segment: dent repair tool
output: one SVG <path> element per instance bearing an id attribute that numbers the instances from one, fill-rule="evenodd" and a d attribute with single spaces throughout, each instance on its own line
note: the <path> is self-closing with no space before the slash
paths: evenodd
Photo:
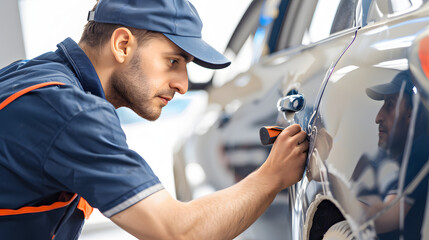
<path id="1" fill-rule="evenodd" d="M 274 126 L 264 126 L 266 127 L 262 127 L 259 132 L 261 143 L 264 145 L 269 145 L 274 143 L 278 135 L 285 129 L 284 127 Z"/>

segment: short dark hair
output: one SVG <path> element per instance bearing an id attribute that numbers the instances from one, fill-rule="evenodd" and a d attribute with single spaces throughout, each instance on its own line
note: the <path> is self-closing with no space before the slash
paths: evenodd
<path id="1" fill-rule="evenodd" d="M 85 26 L 79 43 L 84 43 L 89 46 L 95 48 L 101 48 L 111 37 L 114 31 L 118 28 L 124 27 L 130 30 L 133 35 L 137 38 L 139 45 L 144 44 L 148 40 L 156 37 L 160 34 L 158 32 L 150 31 L 151 30 L 138 29 L 117 24 L 101 23 L 93 21 L 89 21 Z M 97 6 L 98 2 L 93 9 L 93 12 Z"/>

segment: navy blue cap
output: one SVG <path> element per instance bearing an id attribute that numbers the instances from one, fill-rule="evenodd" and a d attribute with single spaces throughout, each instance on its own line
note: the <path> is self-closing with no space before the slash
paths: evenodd
<path id="1" fill-rule="evenodd" d="M 103 23 L 119 24 L 125 26 L 159 32 L 163 34 L 180 48 L 194 57 L 194 62 L 199 65 L 207 68 L 216 69 L 224 68 L 230 65 L 230 61 L 224 56 L 204 41 L 201 36 L 202 22 L 194 6 L 187 0 L 99 0 L 98 4 L 95 11 L 90 11 L 88 17 L 88 21 L 93 21 Z"/>
<path id="2" fill-rule="evenodd" d="M 389 95 L 398 94 L 400 91 L 402 86 L 405 82 L 404 93 L 412 95 L 414 93 L 413 89 L 414 87 L 411 80 L 412 76 L 409 70 L 405 70 L 400 72 L 393 78 L 391 82 L 374 86 L 366 89 L 366 92 L 368 96 L 372 99 L 377 100 L 384 100 L 384 97 Z"/>

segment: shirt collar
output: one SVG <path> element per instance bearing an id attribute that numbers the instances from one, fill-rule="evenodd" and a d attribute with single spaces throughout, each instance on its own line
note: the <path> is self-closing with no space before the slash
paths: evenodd
<path id="1" fill-rule="evenodd" d="M 85 92 L 89 92 L 94 95 L 101 97 L 105 99 L 104 92 L 99 78 L 91 62 L 85 53 L 73 39 L 67 38 L 62 42 L 57 45 L 58 48 L 56 52 L 65 58 L 72 67 Z"/>

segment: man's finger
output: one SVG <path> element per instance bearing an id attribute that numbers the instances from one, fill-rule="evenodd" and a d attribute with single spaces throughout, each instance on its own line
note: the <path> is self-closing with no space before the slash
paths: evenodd
<path id="1" fill-rule="evenodd" d="M 284 134 L 285 134 L 292 137 L 293 135 L 294 137 L 297 133 L 301 132 L 301 128 L 299 124 L 296 124 L 292 125 L 283 130 Z"/>
<path id="2" fill-rule="evenodd" d="M 305 140 L 305 141 L 299 144 L 299 146 L 302 150 L 302 152 L 307 152 L 309 147 L 309 141 Z"/>
<path id="3" fill-rule="evenodd" d="M 307 137 L 308 137 L 306 132 L 302 131 L 300 132 L 293 137 L 296 138 L 299 144 L 304 142 L 308 140 Z"/>

